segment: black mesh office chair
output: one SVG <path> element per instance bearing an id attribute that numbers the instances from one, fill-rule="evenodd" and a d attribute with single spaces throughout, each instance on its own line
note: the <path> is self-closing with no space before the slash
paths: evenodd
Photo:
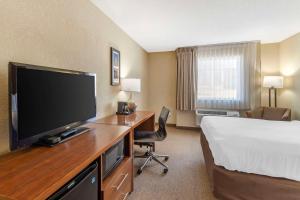
<path id="1" fill-rule="evenodd" d="M 160 114 L 159 119 L 159 127 L 157 131 L 135 131 L 134 136 L 135 144 L 141 146 L 145 146 L 148 148 L 147 153 L 146 151 L 144 155 L 135 155 L 136 158 L 146 158 L 146 159 L 142 166 L 138 169 L 137 174 L 141 174 L 143 170 L 148 163 L 153 160 L 155 161 L 164 167 L 163 173 L 167 173 L 168 171 L 168 166 L 158 159 L 163 157 L 166 162 L 169 158 L 169 155 L 160 155 L 155 153 L 155 142 L 158 141 L 163 141 L 167 136 L 166 128 L 166 124 L 170 111 L 165 107 L 163 107 Z"/>

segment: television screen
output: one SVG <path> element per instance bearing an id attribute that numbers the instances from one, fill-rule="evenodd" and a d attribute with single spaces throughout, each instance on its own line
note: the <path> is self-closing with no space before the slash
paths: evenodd
<path id="1" fill-rule="evenodd" d="M 11 148 L 15 149 L 21 146 L 28 145 L 36 141 L 44 135 L 54 133 L 71 128 L 79 123 L 87 120 L 96 116 L 95 80 L 95 75 L 87 73 L 35 66 L 15 63 L 10 63 L 11 105 Z"/>

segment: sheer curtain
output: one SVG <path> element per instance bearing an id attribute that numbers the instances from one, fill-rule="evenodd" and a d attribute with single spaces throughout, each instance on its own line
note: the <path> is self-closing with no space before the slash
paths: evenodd
<path id="1" fill-rule="evenodd" d="M 201 108 L 224 109 L 232 109 L 239 110 L 250 109 L 252 102 L 251 102 L 254 98 L 250 96 L 255 93 L 255 81 L 256 71 L 259 70 L 257 66 L 257 42 L 250 42 L 248 43 L 240 43 L 206 46 L 202 46 L 198 47 L 198 62 L 197 99 L 197 107 Z"/>

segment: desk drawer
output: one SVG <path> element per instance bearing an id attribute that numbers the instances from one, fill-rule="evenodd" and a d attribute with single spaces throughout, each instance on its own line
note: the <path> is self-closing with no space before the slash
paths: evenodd
<path id="1" fill-rule="evenodd" d="M 132 159 L 127 159 L 122 162 L 118 168 L 116 168 L 114 172 L 106 179 L 107 183 L 105 183 L 105 187 L 103 189 L 104 195 L 103 193 L 104 200 L 123 200 L 127 199 L 128 194 L 132 191 L 132 181 L 133 177 L 132 175 L 133 171 L 132 166 Z"/>

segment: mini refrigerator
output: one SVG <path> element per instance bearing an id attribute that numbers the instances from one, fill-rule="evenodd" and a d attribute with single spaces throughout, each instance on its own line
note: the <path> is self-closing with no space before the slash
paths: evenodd
<path id="1" fill-rule="evenodd" d="M 68 183 L 65 185 L 54 194 L 47 199 L 49 200 L 98 200 L 98 189 L 99 191 L 98 182 L 98 165 L 96 161 L 95 163 L 91 164 L 73 179 Z"/>

